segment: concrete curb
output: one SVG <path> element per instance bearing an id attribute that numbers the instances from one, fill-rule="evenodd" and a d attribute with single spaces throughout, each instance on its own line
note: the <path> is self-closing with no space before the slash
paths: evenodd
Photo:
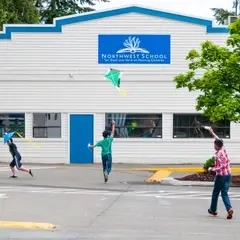
<path id="1" fill-rule="evenodd" d="M 144 171 L 153 172 L 152 176 L 148 177 L 145 181 L 145 182 L 150 183 L 160 183 L 163 185 L 167 185 L 188 186 L 212 186 L 215 184 L 212 182 L 208 182 L 202 181 L 204 182 L 198 181 L 185 181 L 175 180 L 174 178 L 170 178 L 168 177 L 171 173 L 176 172 L 188 173 L 192 172 L 196 173 L 200 172 L 204 172 L 204 169 L 201 167 L 180 167 L 174 168 L 168 167 L 166 168 L 134 168 L 122 169 L 120 170 L 127 171 Z M 231 172 L 234 173 L 240 173 L 240 168 L 231 168 Z M 237 187 L 240 185 L 236 185 L 232 184 L 232 186 Z"/>
<path id="2" fill-rule="evenodd" d="M 0 221 L 0 228 L 16 228 L 33 229 L 37 229 L 52 230 L 57 228 L 57 226 L 52 224 L 46 223 L 27 222 L 22 222 L 6 221 Z"/>
<path id="3" fill-rule="evenodd" d="M 157 182 L 161 185 L 172 186 L 188 186 L 205 187 L 212 187 L 214 186 L 214 182 L 197 181 L 183 181 L 177 180 L 172 177 L 167 177 L 169 178 L 165 178 Z M 236 184 L 232 183 L 231 182 L 230 187 L 233 187 L 240 188 L 240 184 Z"/>
<path id="4" fill-rule="evenodd" d="M 163 185 L 181 186 L 200 186 L 207 187 L 211 187 L 215 184 L 212 182 L 208 182 L 192 181 L 183 181 L 177 180 L 172 177 L 167 177 L 169 178 L 165 178 L 161 180 L 160 184 Z"/>
<path id="5" fill-rule="evenodd" d="M 128 171 L 144 171 L 153 172 L 162 171 L 179 172 L 183 172 L 187 173 L 192 172 L 204 172 L 204 169 L 201 167 L 176 167 L 170 168 L 172 167 L 165 167 L 167 168 L 161 167 L 163 168 L 133 168 L 119 169 L 117 170 Z M 231 168 L 231 172 L 234 173 L 240 173 L 240 168 Z"/>

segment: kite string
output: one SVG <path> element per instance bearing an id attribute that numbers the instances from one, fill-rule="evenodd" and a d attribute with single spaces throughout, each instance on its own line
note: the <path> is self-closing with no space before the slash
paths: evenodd
<path id="1" fill-rule="evenodd" d="M 81 70 L 79 69 L 75 69 L 75 71 L 71 73 L 70 72 L 70 76 L 72 79 L 74 75 L 79 71 Z"/>
<path id="2" fill-rule="evenodd" d="M 24 140 L 32 145 L 38 149 L 42 150 L 42 148 L 37 146 L 37 145 L 28 139 L 23 137 L 23 136 L 20 135 L 20 133 L 16 132 L 17 135 Z"/>

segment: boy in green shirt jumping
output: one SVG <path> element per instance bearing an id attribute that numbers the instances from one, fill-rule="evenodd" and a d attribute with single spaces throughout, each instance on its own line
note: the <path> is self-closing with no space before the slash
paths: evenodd
<path id="1" fill-rule="evenodd" d="M 108 180 L 108 177 L 111 171 L 112 167 L 112 144 L 115 131 L 115 123 L 116 122 L 112 121 L 112 129 L 111 133 L 107 131 L 103 131 L 102 135 L 104 139 L 98 142 L 94 145 L 88 145 L 89 148 L 100 147 L 102 148 L 102 153 L 101 151 L 103 169 L 105 184 Z"/>

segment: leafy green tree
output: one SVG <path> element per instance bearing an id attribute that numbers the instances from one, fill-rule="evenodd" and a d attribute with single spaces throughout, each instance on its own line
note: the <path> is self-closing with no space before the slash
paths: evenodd
<path id="1" fill-rule="evenodd" d="M 101 2 L 109 2 L 109 0 L 37 0 L 36 5 L 36 6 L 39 10 L 41 17 L 40 21 L 49 24 L 49 23 L 53 23 L 53 19 L 57 17 L 65 16 L 75 14 L 92 11 L 95 9 L 91 8 L 94 6 L 96 1 Z"/>
<path id="2" fill-rule="evenodd" d="M 225 24 L 225 22 L 228 18 L 230 16 L 238 16 L 239 14 L 240 4 L 240 0 L 234 0 L 233 2 L 233 6 L 231 10 L 229 10 L 221 8 L 214 8 L 210 9 L 214 12 L 214 16 L 216 19 L 218 24 Z"/>
<path id="3" fill-rule="evenodd" d="M 9 24 L 26 23 L 30 23 L 28 24 L 34 23 L 38 23 L 39 21 L 39 14 L 37 9 L 35 5 L 35 0 L 0 0 L 0 27 L 1 31 L 3 28 L 3 24 Z"/>
<path id="4" fill-rule="evenodd" d="M 186 73 L 177 75 L 174 79 L 177 88 L 188 88 L 189 91 L 197 91 L 198 93 L 196 109 L 203 112 L 213 123 L 219 120 L 227 119 L 234 122 L 240 122 L 240 17 L 237 21 L 230 25 L 230 35 L 226 43 L 226 47 L 219 46 L 209 41 L 204 42 L 201 46 L 201 51 L 199 52 L 194 49 L 190 51 L 186 58 L 189 62 L 189 71 Z"/>

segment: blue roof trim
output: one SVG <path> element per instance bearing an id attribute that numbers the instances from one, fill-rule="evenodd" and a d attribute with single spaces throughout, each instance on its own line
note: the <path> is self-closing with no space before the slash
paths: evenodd
<path id="1" fill-rule="evenodd" d="M 133 7 L 128 7 L 111 10 L 100 12 L 90 12 L 89 14 L 83 15 L 74 16 L 70 16 L 64 19 L 56 19 L 56 23 L 52 25 L 44 25 L 34 26 L 30 25 L 20 26 L 16 25 L 16 26 L 11 25 L 11 26 L 5 25 L 5 33 L 0 33 L 0 39 L 11 39 L 11 34 L 14 33 L 47 33 L 62 32 L 62 26 L 75 23 L 82 22 L 99 19 L 109 17 L 116 16 L 129 13 L 138 13 L 158 17 L 189 23 L 206 26 L 206 33 L 228 33 L 229 29 L 226 27 L 212 27 L 212 21 L 199 18 L 192 17 L 181 15 L 160 11 L 136 6 L 131 6 Z"/>

